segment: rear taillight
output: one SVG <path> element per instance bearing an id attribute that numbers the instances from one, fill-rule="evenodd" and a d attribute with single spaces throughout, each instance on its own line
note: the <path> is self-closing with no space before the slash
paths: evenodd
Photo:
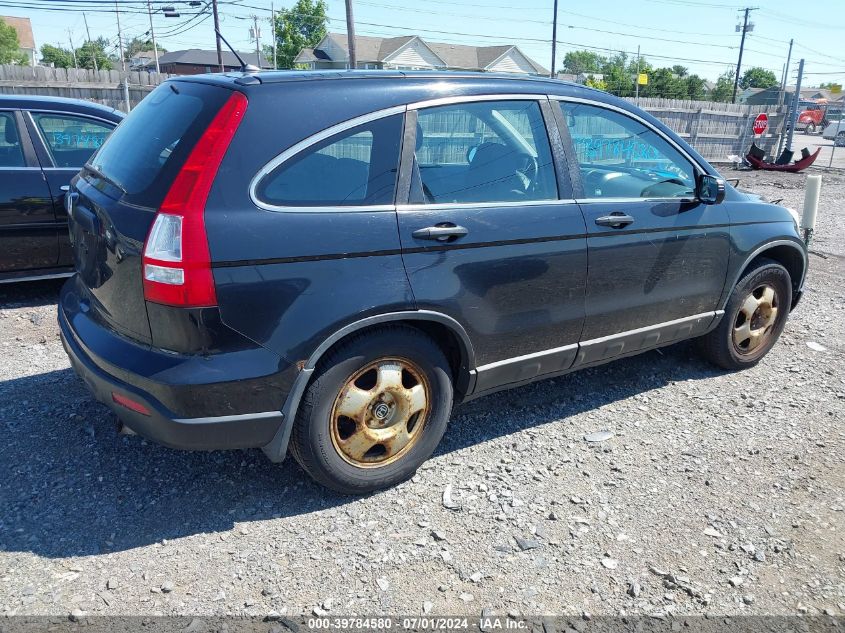
<path id="1" fill-rule="evenodd" d="M 234 92 L 217 114 L 197 143 L 177 175 L 158 212 L 146 240 L 143 256 L 144 296 L 147 301 L 182 307 L 198 307 L 215 306 L 217 302 L 204 219 L 206 201 L 222 160 L 247 108 L 247 99 L 242 93 Z"/>

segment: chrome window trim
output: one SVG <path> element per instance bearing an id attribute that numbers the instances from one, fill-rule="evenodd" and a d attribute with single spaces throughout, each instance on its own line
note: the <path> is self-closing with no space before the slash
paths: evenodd
<path id="1" fill-rule="evenodd" d="M 617 204 L 641 202 L 672 202 L 680 204 L 689 204 L 698 202 L 697 198 L 659 197 L 599 197 L 595 198 L 578 198 L 574 200 L 579 204 Z"/>
<path id="2" fill-rule="evenodd" d="M 119 123 L 102 117 L 86 113 L 80 113 L 71 111 L 36 108 L 28 108 L 24 107 L 20 110 L 30 115 L 33 113 L 39 113 L 54 114 L 91 119 L 105 123 L 112 127 L 112 129 L 116 128 Z"/>
<path id="3" fill-rule="evenodd" d="M 579 103 L 613 111 L 633 119 L 645 126 L 659 136 L 682 154 L 692 165 L 696 172 L 696 176 L 703 174 L 709 173 L 698 160 L 694 158 L 682 147 L 646 120 L 636 114 L 618 106 L 600 101 L 579 97 L 572 97 L 560 95 L 548 95 L 549 100 L 564 102 Z M 637 200 L 644 200 L 638 197 Z"/>
<path id="4" fill-rule="evenodd" d="M 549 96 L 545 94 L 535 93 L 504 93 L 500 94 L 462 95 L 431 99 L 414 103 L 407 106 L 407 110 L 417 110 L 425 108 L 471 102 L 502 101 L 527 100 L 540 101 L 548 101 Z"/>
<path id="5" fill-rule="evenodd" d="M 403 114 L 408 106 L 400 105 L 366 114 L 347 120 L 325 129 L 297 143 L 280 153 L 261 168 L 252 179 L 249 186 L 249 196 L 253 203 L 258 207 L 265 210 L 277 212 L 359 212 L 395 210 L 395 205 L 359 205 L 337 206 L 275 205 L 260 200 L 256 193 L 257 187 L 262 179 L 283 163 L 314 145 L 335 135 L 361 125 L 397 114 Z"/>
<path id="6" fill-rule="evenodd" d="M 419 207 L 435 209 L 451 208 L 459 205 L 446 203 L 435 205 L 355 205 L 333 206 L 275 205 L 260 200 L 256 193 L 259 182 L 280 165 L 313 145 L 344 131 L 379 119 L 413 110 L 424 108 L 461 103 L 487 101 L 508 101 L 519 100 L 548 101 L 548 95 L 536 93 L 529 94 L 519 93 L 511 94 L 502 94 L 466 95 L 446 97 L 421 101 L 410 104 L 395 106 L 356 117 L 327 128 L 297 143 L 279 154 L 261 168 L 252 179 L 249 186 L 249 197 L 256 206 L 264 210 L 277 212 L 313 213 L 336 212 L 372 212 L 395 211 L 399 208 L 406 209 Z M 518 206 L 528 206 L 532 204 L 550 204 L 562 202 L 573 202 L 572 200 L 562 201 L 556 199 L 547 201 L 505 202 L 497 203 L 461 204 L 465 207 Z"/>
<path id="7" fill-rule="evenodd" d="M 427 204 L 423 203 L 403 204 L 395 206 L 398 212 L 408 212 L 426 210 L 436 211 L 437 210 L 487 208 L 503 208 L 558 205 L 571 204 L 577 203 L 576 199 L 549 199 L 545 200 L 532 200 L 501 202 L 493 202 L 439 203 Z"/>

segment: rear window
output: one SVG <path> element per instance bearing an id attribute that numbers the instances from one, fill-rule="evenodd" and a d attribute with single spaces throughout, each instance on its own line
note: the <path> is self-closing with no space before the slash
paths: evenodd
<path id="1" fill-rule="evenodd" d="M 123 121 L 91 159 L 89 165 L 124 190 L 126 203 L 154 208 L 160 205 L 177 173 L 201 135 L 231 93 L 227 90 L 219 87 L 187 82 L 167 82 L 150 93 Z"/>

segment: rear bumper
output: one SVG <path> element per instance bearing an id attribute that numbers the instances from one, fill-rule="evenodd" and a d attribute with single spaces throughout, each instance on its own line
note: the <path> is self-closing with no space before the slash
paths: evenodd
<path id="1" fill-rule="evenodd" d="M 97 400 L 108 406 L 133 431 L 160 444 L 177 449 L 204 450 L 250 448 L 262 447 L 270 443 L 283 423 L 284 417 L 279 410 L 194 417 L 183 415 L 168 408 L 153 392 L 181 402 L 184 395 L 170 393 L 189 388 L 191 402 L 218 401 L 220 392 L 227 393 L 227 400 L 235 399 L 240 407 L 249 406 L 256 379 L 240 381 L 244 388 L 239 398 L 236 375 L 243 375 L 242 363 L 227 373 L 223 364 L 217 361 L 213 371 L 205 377 L 214 376 L 214 381 L 171 386 L 164 382 L 153 382 L 150 377 L 131 372 L 127 368 L 161 365 L 160 351 L 132 344 L 88 320 L 80 312 L 69 316 L 61 300 L 58 315 L 61 338 L 74 370 L 82 378 Z M 115 367 L 92 351 L 73 324 L 79 324 L 81 319 L 86 329 L 97 328 L 97 335 L 114 338 L 110 343 L 121 367 Z M 141 406 L 148 414 L 135 411 L 115 402 L 115 394 Z M 190 365 L 197 360 L 193 357 L 185 357 L 186 372 L 197 378 Z M 172 362 L 162 373 L 180 375 Z M 168 358 L 178 357 L 168 354 Z"/>

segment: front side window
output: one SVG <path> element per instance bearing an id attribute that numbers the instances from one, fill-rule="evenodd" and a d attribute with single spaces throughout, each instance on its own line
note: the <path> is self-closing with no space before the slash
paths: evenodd
<path id="1" fill-rule="evenodd" d="M 32 116 L 42 135 L 56 167 L 81 168 L 91 156 L 105 141 L 115 126 L 87 118 L 63 114 L 43 113 L 33 112 Z"/>
<path id="2" fill-rule="evenodd" d="M 282 163 L 259 181 L 255 193 L 258 201 L 275 206 L 361 206 L 393 204 L 394 200 L 403 124 L 403 114 L 396 114 L 369 122 L 339 133 L 311 146 Z"/>
<path id="3" fill-rule="evenodd" d="M 415 167 L 411 187 L 411 203 L 442 203 L 510 202 L 551 200 L 557 198 L 557 187 L 549 142 L 542 114 L 538 102 L 530 100 L 472 102 L 419 109 L 416 133 Z"/>
<path id="4" fill-rule="evenodd" d="M 694 196 L 695 172 L 693 165 L 669 142 L 649 127 L 619 112 L 587 104 L 560 102 L 579 164 L 585 198 L 686 198 Z"/>
<path id="5" fill-rule="evenodd" d="M 9 112 L 2 112 L 0 115 L 0 167 L 25 167 L 25 162 L 22 150 L 17 126 L 13 114 Z"/>

